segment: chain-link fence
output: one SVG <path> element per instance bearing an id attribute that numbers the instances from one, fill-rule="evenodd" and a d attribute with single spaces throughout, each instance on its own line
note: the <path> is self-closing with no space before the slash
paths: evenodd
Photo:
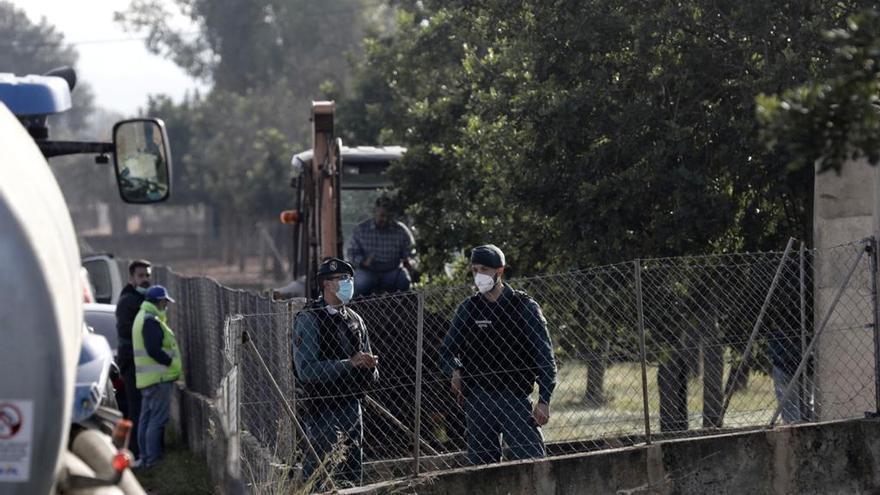
<path id="1" fill-rule="evenodd" d="M 273 303 L 196 279 L 169 281 L 169 289 L 184 301 L 173 315 L 182 329 L 188 388 L 222 400 L 226 430 L 240 445 L 240 475 L 254 490 L 304 482 L 321 483 L 328 472 L 336 484 L 362 483 L 471 464 L 602 449 L 730 430 L 766 427 L 773 424 L 857 417 L 877 409 L 875 370 L 876 275 L 874 242 L 865 241 L 821 251 L 807 250 L 792 241 L 783 252 L 716 255 L 644 260 L 510 281 L 511 290 L 477 296 L 469 285 L 384 295 L 355 301 L 340 312 Z M 457 392 L 452 385 L 453 374 L 462 377 Z"/>
<path id="2" fill-rule="evenodd" d="M 247 388 L 239 388 L 238 376 L 257 377 L 256 369 L 263 369 L 253 358 L 253 353 L 243 353 L 240 339 L 230 329 L 230 320 L 234 315 L 249 314 L 247 321 L 240 320 L 248 331 L 258 337 L 259 348 L 274 375 L 291 390 L 289 341 L 283 329 L 292 327 L 291 315 L 303 304 L 294 302 L 276 302 L 257 293 L 228 288 L 209 278 L 184 276 L 164 266 L 153 266 L 153 282 L 165 286 L 176 302 L 168 308 L 170 326 L 175 332 L 183 359 L 185 388 L 178 398 L 178 422 L 189 448 L 206 457 L 215 481 L 230 491 L 238 479 L 263 478 L 265 474 L 248 476 L 246 471 L 252 468 L 241 463 L 245 453 L 273 448 L 272 440 L 284 437 L 288 443 L 297 439 L 274 424 L 260 424 L 252 419 L 254 410 L 259 408 L 261 417 L 269 418 L 266 411 L 279 410 L 278 401 L 273 401 L 270 388 L 263 386 L 264 380 L 252 381 Z M 119 260 L 121 272 L 127 269 L 128 260 Z M 239 424 L 249 424 L 248 431 L 241 432 Z M 266 335 L 259 335 L 257 328 L 267 329 Z M 265 473 L 269 468 L 268 464 L 259 468 Z M 259 315 L 271 315 L 261 319 Z"/>

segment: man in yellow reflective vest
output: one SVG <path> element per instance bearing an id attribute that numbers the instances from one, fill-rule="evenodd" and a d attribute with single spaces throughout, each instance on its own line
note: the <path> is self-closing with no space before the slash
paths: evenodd
<path id="1" fill-rule="evenodd" d="M 142 396 L 142 402 L 138 428 L 138 441 L 143 467 L 149 468 L 156 465 L 162 454 L 162 442 L 166 422 L 168 421 L 173 383 L 183 374 L 179 349 L 173 332 L 167 324 L 166 312 L 168 304 L 174 302 L 163 286 L 157 285 L 149 288 L 139 311 L 135 318 L 132 329 L 132 336 L 136 381 L 136 385 Z"/>

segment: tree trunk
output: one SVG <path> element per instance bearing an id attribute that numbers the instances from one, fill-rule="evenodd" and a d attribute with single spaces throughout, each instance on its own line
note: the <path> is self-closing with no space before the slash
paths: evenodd
<path id="1" fill-rule="evenodd" d="M 235 225 L 236 225 L 236 237 L 237 241 L 235 245 L 238 261 L 238 268 L 240 273 L 244 273 L 246 269 L 246 261 L 250 251 L 250 243 L 253 237 L 253 232 L 246 232 L 244 222 L 237 218 Z"/>
<path id="2" fill-rule="evenodd" d="M 699 351 L 701 336 L 694 329 L 688 328 L 683 332 L 682 339 L 682 358 L 686 367 L 688 378 L 695 378 L 699 376 L 700 372 L 700 356 Z"/>
<path id="3" fill-rule="evenodd" d="M 657 375 L 660 404 L 660 428 L 662 432 L 683 431 L 688 430 L 688 416 L 687 403 L 688 367 L 680 351 L 673 351 L 667 362 L 660 364 Z"/>
<path id="4" fill-rule="evenodd" d="M 274 256 L 272 258 L 272 279 L 279 282 L 283 282 L 285 278 L 285 272 L 284 267 L 281 260 Z"/>
<path id="5" fill-rule="evenodd" d="M 261 277 L 265 278 L 268 274 L 268 270 L 269 260 L 267 256 L 269 256 L 269 247 L 268 249 L 266 238 L 269 234 L 263 232 L 263 226 L 258 223 L 256 227 L 257 232 L 255 234 L 257 238 L 260 263 Z"/>
<path id="6" fill-rule="evenodd" d="M 748 362 L 742 363 L 742 368 L 738 377 L 734 383 L 734 380 L 737 369 L 742 361 L 738 361 L 733 363 L 732 362 L 730 374 L 725 385 L 725 389 L 728 395 L 738 392 L 747 388 L 748 386 L 749 378 L 751 367 Z"/>
<path id="7" fill-rule="evenodd" d="M 219 216 L 221 220 L 219 227 L 219 233 L 221 241 L 223 263 L 227 265 L 232 265 L 235 261 L 235 257 L 234 244 L 236 235 L 235 232 L 235 220 L 233 215 L 227 211 L 223 211 Z"/>
<path id="8" fill-rule="evenodd" d="M 600 407 L 604 405 L 608 399 L 605 395 L 604 390 L 604 379 L 607 368 L 607 360 L 610 349 L 610 341 L 606 341 L 596 350 L 589 350 L 587 356 L 587 380 L 585 393 L 583 402 L 588 407 Z"/>
<path id="9" fill-rule="evenodd" d="M 285 267 L 285 259 L 283 258 L 290 250 L 290 243 L 289 228 L 283 225 L 276 224 L 272 230 L 272 238 L 277 248 L 277 254 L 283 257 L 280 260 L 277 256 L 273 257 L 273 261 L 272 272 L 274 280 L 281 282 L 285 281 L 289 274 Z"/>
<path id="10" fill-rule="evenodd" d="M 714 321 L 704 340 L 703 347 L 703 428 L 710 428 L 721 427 L 723 420 L 722 408 L 723 404 L 723 350 L 724 350 L 719 338 L 717 325 Z"/>

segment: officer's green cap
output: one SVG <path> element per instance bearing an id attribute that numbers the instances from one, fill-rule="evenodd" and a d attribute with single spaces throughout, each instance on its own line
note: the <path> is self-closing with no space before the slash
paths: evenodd
<path id="1" fill-rule="evenodd" d="M 505 266 L 505 257 L 503 252 L 498 247 L 493 244 L 488 244 L 473 248 L 471 252 L 471 257 L 470 259 L 472 264 L 479 264 L 493 268 L 500 268 Z"/>

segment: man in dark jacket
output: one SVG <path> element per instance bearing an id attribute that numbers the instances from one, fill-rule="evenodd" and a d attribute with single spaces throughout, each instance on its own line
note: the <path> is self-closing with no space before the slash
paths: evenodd
<path id="1" fill-rule="evenodd" d="M 147 291 L 151 284 L 151 262 L 144 260 L 135 260 L 129 264 L 129 282 L 122 291 L 116 307 L 116 319 L 118 338 L 117 363 L 124 385 L 127 406 L 123 412 L 126 418 L 132 421 L 131 441 L 129 447 L 136 460 L 140 457 L 137 439 L 137 430 L 141 404 L 141 395 L 136 386 L 135 371 L 132 343 L 132 327 L 135 317 L 139 311 L 144 300 Z"/>
<path id="2" fill-rule="evenodd" d="M 794 378 L 794 373 L 799 366 L 802 357 L 800 337 L 795 329 L 785 328 L 775 328 L 768 337 L 768 349 L 772 366 L 771 376 L 774 383 L 774 389 L 777 400 L 781 407 L 781 415 L 783 423 L 790 424 L 801 420 L 801 407 L 799 397 L 802 397 L 801 384 L 797 384 L 786 399 L 784 392 Z"/>
<path id="3" fill-rule="evenodd" d="M 514 290 L 502 281 L 505 264 L 504 253 L 497 247 L 490 244 L 474 248 L 471 257 L 471 267 L 478 292 L 461 303 L 457 309 L 441 349 L 441 359 L 444 373 L 451 378 L 453 391 L 459 403 L 465 408 L 468 457 L 472 464 L 494 463 L 502 460 L 501 437 L 509 448 L 512 459 L 538 458 L 546 455 L 541 428 L 550 418 L 550 400 L 556 384 L 556 365 L 545 319 L 537 302 L 522 291 Z M 529 398 L 537 381 L 539 388 L 539 400 L 533 407 Z"/>

